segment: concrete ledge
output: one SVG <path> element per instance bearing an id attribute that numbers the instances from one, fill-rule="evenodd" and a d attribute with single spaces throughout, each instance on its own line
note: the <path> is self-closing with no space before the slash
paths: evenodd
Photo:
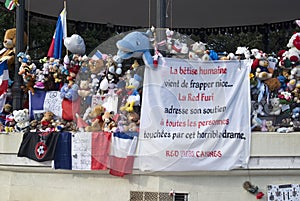
<path id="1" fill-rule="evenodd" d="M 300 140 L 300 132 L 287 133 L 287 134 L 271 132 L 253 132 L 251 140 L 251 156 L 300 156 L 300 147 L 298 143 Z M 17 154 L 23 135 L 22 133 L 0 133 L 0 153 Z"/>
<path id="2" fill-rule="evenodd" d="M 257 132 L 253 132 L 251 140 L 251 158 L 249 164 L 249 169 L 262 168 L 294 168 L 300 168 L 300 147 L 298 144 L 300 141 L 300 132 L 289 133 L 285 134 L 279 133 Z M 23 158 L 17 157 L 17 153 L 22 140 L 23 134 L 21 133 L 0 133 L 0 165 L 11 166 L 29 166 L 38 167 L 38 166 L 51 168 L 51 162 L 49 161 L 41 163 L 22 157 Z"/>
<path id="3" fill-rule="evenodd" d="M 254 132 L 252 133 L 251 144 L 251 156 L 259 157 L 262 156 L 300 156 L 300 148 L 299 144 L 300 140 L 300 133 L 298 132 L 288 133 L 282 134 L 284 133 L 279 133 L 259 132 Z"/>

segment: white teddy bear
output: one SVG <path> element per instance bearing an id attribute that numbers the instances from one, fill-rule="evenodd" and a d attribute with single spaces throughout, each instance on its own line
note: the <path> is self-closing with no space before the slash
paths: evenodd
<path id="1" fill-rule="evenodd" d="M 201 60 L 205 61 L 207 60 L 207 56 L 210 56 L 207 54 L 206 47 L 206 43 L 200 42 L 196 42 L 191 45 L 191 51 L 189 51 L 189 59 L 194 60 L 198 60 L 202 61 Z"/>
<path id="2" fill-rule="evenodd" d="M 271 115 L 279 115 L 281 113 L 282 105 L 281 106 L 279 98 L 272 98 L 271 100 L 270 98 L 270 103 L 272 107 L 270 114 Z"/>
<path id="3" fill-rule="evenodd" d="M 14 110 L 13 112 L 13 116 L 16 123 L 15 126 L 15 131 L 19 132 L 26 131 L 29 127 L 30 123 L 29 122 L 30 120 L 29 113 L 28 109 L 23 109 L 21 110 Z"/>

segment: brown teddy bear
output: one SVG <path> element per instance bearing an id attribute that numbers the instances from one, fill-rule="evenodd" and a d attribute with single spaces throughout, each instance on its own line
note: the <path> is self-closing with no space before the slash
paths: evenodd
<path id="1" fill-rule="evenodd" d="M 266 80 L 263 82 L 267 85 L 269 90 L 271 91 L 275 91 L 279 89 L 280 89 L 281 85 L 280 81 L 276 78 L 271 78 Z"/>
<path id="2" fill-rule="evenodd" d="M 96 75 L 100 73 L 103 69 L 104 71 L 104 66 L 105 68 L 103 60 L 98 59 L 100 60 L 98 60 L 90 59 L 88 65 L 88 66 L 90 70 L 91 74 L 96 74 Z"/>
<path id="3" fill-rule="evenodd" d="M 6 31 L 4 37 L 3 44 L 4 48 L 1 50 L 0 51 L 0 60 L 7 59 L 8 67 L 10 74 L 10 78 L 13 79 L 14 73 L 15 55 L 16 55 L 15 51 L 16 41 L 16 28 L 12 28 L 7 30 Z M 27 35 L 28 34 L 24 33 L 24 45 L 28 44 L 27 43 Z"/>
<path id="4" fill-rule="evenodd" d="M 114 113 L 113 111 L 109 112 L 108 111 L 106 112 L 102 115 L 103 122 L 102 127 L 102 131 L 108 132 L 112 132 L 116 131 L 117 127 L 117 125 L 113 118 L 114 118 Z"/>
<path id="5" fill-rule="evenodd" d="M 42 119 L 41 120 L 41 124 L 44 129 L 47 128 L 51 127 L 53 122 L 54 115 L 51 111 L 48 111 L 44 112 L 44 115 Z"/>
<path id="6" fill-rule="evenodd" d="M 29 90 L 30 92 L 31 90 L 31 94 L 34 95 L 35 91 L 34 89 L 35 81 L 35 76 L 30 74 L 28 74 L 24 76 L 24 80 L 26 80 L 25 84 L 24 82 L 25 86 L 21 86 L 21 87 L 23 90 L 25 94 L 27 94 Z"/>
<path id="7" fill-rule="evenodd" d="M 103 125 L 103 121 L 102 116 L 105 112 L 105 108 L 101 105 L 97 105 L 89 112 L 88 117 L 89 118 L 91 119 L 91 124 L 89 126 L 85 127 L 85 131 L 88 132 L 102 131 L 101 130 Z"/>

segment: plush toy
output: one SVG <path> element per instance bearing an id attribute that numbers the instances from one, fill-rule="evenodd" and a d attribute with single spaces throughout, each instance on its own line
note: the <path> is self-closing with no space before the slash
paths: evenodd
<path id="1" fill-rule="evenodd" d="M 290 76 L 289 79 L 291 80 L 295 79 L 296 84 L 295 85 L 296 88 L 300 88 L 300 65 L 296 65 L 295 68 L 294 66 L 290 72 Z"/>
<path id="2" fill-rule="evenodd" d="M 251 55 L 250 50 L 249 52 L 248 47 L 237 47 L 237 49 L 235 53 L 236 56 L 237 54 L 237 59 L 241 60 L 246 59 L 250 59 Z"/>
<path id="3" fill-rule="evenodd" d="M 194 60 L 204 60 L 203 57 L 205 55 L 206 51 L 206 44 L 201 42 L 196 42 L 191 45 L 191 51 L 189 51 L 189 59 Z"/>
<path id="4" fill-rule="evenodd" d="M 91 92 L 94 96 L 98 90 L 100 80 L 99 82 L 99 79 L 98 79 L 96 74 L 91 74 L 91 80 L 89 84 L 89 88 L 91 89 Z"/>
<path id="5" fill-rule="evenodd" d="M 78 95 L 84 99 L 85 101 L 86 97 L 87 97 L 91 95 L 91 90 L 89 85 L 89 81 L 87 80 L 80 80 L 79 88 L 78 91 Z"/>
<path id="6" fill-rule="evenodd" d="M 60 91 L 61 92 L 60 94 L 61 98 L 64 98 L 74 102 L 75 101 L 77 100 L 79 96 L 78 93 L 79 86 L 71 80 L 69 80 L 69 83 L 65 83 L 62 87 Z"/>
<path id="7" fill-rule="evenodd" d="M 149 38 L 149 34 L 148 36 L 147 33 L 137 32 L 139 31 L 135 31 L 128 34 L 122 39 L 118 41 L 116 43 L 118 50 L 117 56 L 122 59 L 139 58 L 143 58 L 145 65 L 150 67 L 154 69 L 153 60 L 152 56 L 150 52 L 151 46 Z"/>
<path id="8" fill-rule="evenodd" d="M 101 131 L 103 125 L 103 121 L 102 117 L 105 111 L 105 109 L 102 105 L 98 105 L 91 109 L 91 111 L 87 114 L 89 115 L 84 115 L 83 119 L 86 120 L 87 120 L 87 117 L 84 116 L 88 116 L 91 120 L 91 124 L 89 126 L 85 127 L 85 131 L 89 132 L 100 131 Z"/>
<path id="9" fill-rule="evenodd" d="M 9 114 L 6 116 L 5 126 L 4 130 L 6 131 L 4 132 L 14 132 L 15 129 L 14 128 L 16 123 L 14 119 L 13 113 Z"/>
<path id="10" fill-rule="evenodd" d="M 136 123 L 132 122 L 133 123 L 129 123 L 127 127 L 127 131 L 132 132 L 138 132 L 139 130 L 139 128 Z"/>
<path id="11" fill-rule="evenodd" d="M 80 35 L 76 34 L 74 34 L 70 37 L 66 37 L 64 40 L 64 44 L 65 46 L 71 53 L 80 55 L 84 55 L 86 50 L 85 44 L 83 39 Z"/>
<path id="12" fill-rule="evenodd" d="M 283 79 L 277 78 L 271 78 L 269 79 L 264 81 L 264 82 L 268 87 L 268 88 L 271 92 L 279 90 L 282 86 L 282 88 L 286 87 L 286 84 L 283 82 L 282 84 L 282 81 L 285 81 L 285 79 L 281 78 Z"/>
<path id="13" fill-rule="evenodd" d="M 19 68 L 19 70 L 18 74 L 22 76 L 24 80 L 25 74 L 26 75 L 34 75 L 36 71 L 36 67 L 35 63 L 32 62 L 30 55 L 28 55 L 22 52 L 19 52 L 17 56 L 21 65 Z M 23 81 L 27 82 L 26 81 L 26 80 Z"/>
<path id="14" fill-rule="evenodd" d="M 56 85 L 55 83 L 55 79 L 53 73 L 49 73 L 46 77 L 45 75 L 44 82 L 44 89 L 45 91 L 49 91 L 58 90 Z"/>
<path id="15" fill-rule="evenodd" d="M 134 112 L 129 112 L 127 115 L 127 119 L 128 123 L 136 123 L 134 124 L 139 125 L 140 121 L 140 115 L 138 113 Z"/>
<path id="16" fill-rule="evenodd" d="M 102 126 L 102 131 L 109 132 L 115 132 L 117 128 L 117 125 L 113 118 L 114 118 L 114 112 L 110 111 L 111 112 L 106 111 L 102 116 L 103 123 Z"/>
<path id="17" fill-rule="evenodd" d="M 251 128 L 252 132 L 254 130 L 260 130 L 262 125 L 262 120 L 259 118 L 257 113 L 256 112 L 255 110 L 252 115 L 251 124 Z"/>
<path id="18" fill-rule="evenodd" d="M 100 73 L 103 69 L 104 71 L 104 61 L 101 59 L 96 59 L 98 60 L 92 59 L 90 59 L 88 63 L 88 66 L 90 70 L 91 74 L 96 74 L 96 75 Z"/>
<path id="19" fill-rule="evenodd" d="M 43 129 L 48 128 L 50 128 L 53 122 L 54 115 L 51 111 L 47 111 L 45 112 L 44 113 L 43 118 L 41 120 L 41 124 Z"/>
<path id="20" fill-rule="evenodd" d="M 273 123 L 272 120 L 267 120 L 266 123 L 265 122 L 268 132 L 275 132 L 276 131 L 276 127 L 274 125 L 273 127 Z"/>
<path id="21" fill-rule="evenodd" d="M 16 36 L 16 28 L 12 28 L 7 30 L 6 31 L 4 37 L 3 44 L 4 48 L 1 50 L 0 51 L 0 59 L 5 57 L 8 61 L 8 65 L 9 73 L 10 78 L 13 79 L 14 77 L 13 73 L 14 71 L 15 65 L 14 67 L 15 62 L 15 58 L 16 52 L 15 54 Z M 24 45 L 28 44 L 27 43 L 27 35 L 28 34 L 24 33 Z"/>
<path id="22" fill-rule="evenodd" d="M 294 131 L 294 127 L 290 126 L 292 127 L 283 127 L 277 128 L 276 132 L 281 133 L 289 133 Z"/>
<path id="23" fill-rule="evenodd" d="M 282 104 L 281 106 L 279 98 L 272 98 L 271 100 L 270 98 L 270 103 L 272 108 L 270 112 L 270 115 L 279 115 L 281 112 Z"/>
<path id="24" fill-rule="evenodd" d="M 16 123 L 14 127 L 17 132 L 27 131 L 29 128 L 30 122 L 29 124 L 30 118 L 28 109 L 23 109 L 21 110 L 14 110 L 13 112 L 13 116 Z"/>
<path id="25" fill-rule="evenodd" d="M 35 132 L 41 128 L 40 122 L 38 120 L 34 119 L 35 120 L 30 121 L 30 130 L 31 132 Z"/>
<path id="26" fill-rule="evenodd" d="M 27 81 L 23 83 L 26 85 L 21 87 L 26 95 L 28 92 L 29 90 L 33 96 L 35 92 L 34 86 L 35 84 L 35 76 L 30 74 L 28 74 L 24 76 L 24 80 L 25 80 Z"/>
<path id="27" fill-rule="evenodd" d="M 264 119 L 263 118 L 261 128 L 261 132 L 267 132 L 268 130 L 266 124 L 266 120 Z"/>
<path id="28" fill-rule="evenodd" d="M 8 103 L 6 103 L 3 107 L 2 112 L 0 114 L 0 120 L 3 126 L 4 125 L 5 125 L 7 115 L 11 114 L 12 112 L 12 106 Z"/>
<path id="29" fill-rule="evenodd" d="M 166 45 L 168 50 L 171 51 L 172 49 L 173 39 L 174 31 L 173 31 L 168 28 L 167 28 L 165 32 L 166 36 Z"/>
<path id="30" fill-rule="evenodd" d="M 278 82 L 279 80 L 280 85 L 279 89 L 282 91 L 285 91 L 287 88 L 287 80 L 285 76 L 281 75 L 280 74 L 277 78 Z M 270 85 L 270 81 L 268 81 L 273 79 L 274 78 L 270 78 L 270 79 L 265 81 L 265 83 L 269 83 Z"/>
<path id="31" fill-rule="evenodd" d="M 300 89 L 298 88 L 296 88 L 292 91 L 291 92 L 293 99 L 293 101 L 296 103 L 300 103 Z"/>
<path id="32" fill-rule="evenodd" d="M 292 118 L 294 119 L 298 119 L 300 114 L 300 107 L 296 107 L 292 109 Z"/>
<path id="33" fill-rule="evenodd" d="M 259 52 L 255 54 L 255 58 L 251 66 L 252 72 L 256 74 L 254 75 L 259 79 L 263 81 L 269 79 L 273 76 L 274 69 L 269 66 L 269 62 L 265 53 Z"/>
<path id="34" fill-rule="evenodd" d="M 139 106 L 140 104 L 140 95 L 138 90 L 137 90 L 140 85 L 142 78 L 137 74 L 135 74 L 129 81 L 129 86 L 127 86 L 128 89 L 132 89 L 132 93 L 128 96 L 126 104 L 119 109 L 121 110 L 125 110 L 129 112 L 135 111 L 134 110 L 133 106 Z"/>

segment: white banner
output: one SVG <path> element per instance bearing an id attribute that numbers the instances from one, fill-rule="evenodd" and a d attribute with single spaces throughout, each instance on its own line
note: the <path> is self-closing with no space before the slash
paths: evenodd
<path id="1" fill-rule="evenodd" d="M 135 164 L 136 167 L 143 171 L 184 171 L 207 170 L 227 170 L 239 167 L 246 167 L 250 154 L 250 141 L 251 137 L 250 120 L 250 88 L 249 77 L 251 61 L 230 61 L 196 62 L 180 59 L 172 59 L 168 58 L 164 66 L 159 65 L 158 70 L 153 70 L 149 68 L 145 69 L 141 115 L 141 119 L 137 158 Z"/>

